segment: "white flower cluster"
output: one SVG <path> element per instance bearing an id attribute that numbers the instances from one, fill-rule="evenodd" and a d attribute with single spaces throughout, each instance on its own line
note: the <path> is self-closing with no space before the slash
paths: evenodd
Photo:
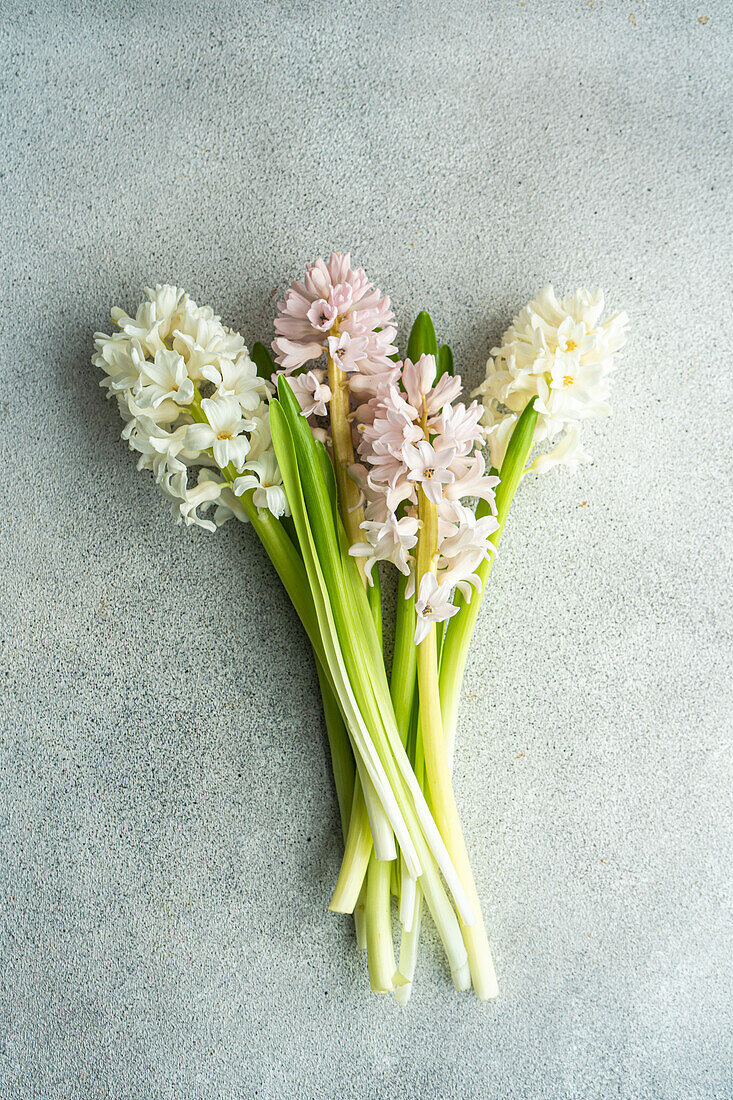
<path id="1" fill-rule="evenodd" d="M 493 349 L 487 365 L 487 378 L 474 394 L 483 397 L 484 418 L 493 466 L 500 468 L 516 420 L 531 399 L 535 397 L 538 416 L 535 442 L 558 440 L 550 452 L 537 457 L 531 468 L 541 471 L 561 462 L 572 467 L 590 458 L 580 444 L 580 422 L 586 419 L 609 415 L 610 411 L 607 401 L 615 354 L 625 343 L 626 314 L 619 313 L 601 321 L 604 305 L 602 291 L 579 290 L 559 301 L 549 285 L 521 311 L 503 337 L 501 347 Z"/>
<path id="2" fill-rule="evenodd" d="M 110 316 L 121 331 L 112 335 L 95 333 L 94 365 L 106 372 L 101 384 L 116 401 L 125 424 L 122 435 L 139 455 L 138 469 L 151 469 L 164 495 L 171 500 L 178 521 L 212 530 L 233 516 L 246 521 L 239 495 L 253 489 L 253 503 L 279 517 L 287 512 L 287 502 L 270 438 L 268 410 L 269 384 L 258 376 L 241 335 L 225 327 L 210 307 L 200 307 L 177 286 L 159 284 L 145 290 L 146 297 L 133 318 L 115 307 Z M 197 511 L 213 508 L 213 520 L 202 518 Z"/>

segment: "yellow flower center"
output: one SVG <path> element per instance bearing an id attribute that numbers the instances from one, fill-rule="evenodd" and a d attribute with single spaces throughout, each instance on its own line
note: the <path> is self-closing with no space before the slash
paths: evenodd
<path id="1" fill-rule="evenodd" d="M 570 339 L 566 342 L 566 351 L 571 352 L 577 350 L 578 345 L 574 340 Z"/>
<path id="2" fill-rule="evenodd" d="M 426 479 L 430 479 L 434 477 L 435 471 L 435 467 L 427 467 L 424 471 L 424 475 Z"/>
<path id="3" fill-rule="evenodd" d="M 232 435 L 230 431 L 223 430 L 218 433 L 217 439 L 222 440 L 232 439 Z"/>
<path id="4" fill-rule="evenodd" d="M 567 375 L 563 377 L 563 384 L 564 388 L 571 386 L 574 382 L 574 377 Z"/>

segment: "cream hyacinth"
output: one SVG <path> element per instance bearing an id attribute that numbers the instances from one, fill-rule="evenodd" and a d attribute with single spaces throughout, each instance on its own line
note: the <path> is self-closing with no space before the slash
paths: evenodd
<path id="1" fill-rule="evenodd" d="M 195 524 L 212 531 L 234 516 L 244 521 L 247 517 L 236 497 L 253 488 L 256 505 L 280 516 L 287 512 L 287 503 L 271 443 L 267 409 L 270 384 L 259 377 L 241 335 L 225 327 L 209 307 L 200 307 L 177 286 L 160 284 L 145 290 L 146 298 L 133 317 L 115 307 L 110 316 L 121 331 L 112 335 L 95 333 L 95 353 L 91 361 L 106 374 L 100 383 L 116 401 L 125 424 L 122 435 L 139 455 L 138 468 L 152 470 L 179 523 Z M 199 513 L 213 508 L 213 519 L 203 518 Z"/>
<path id="2" fill-rule="evenodd" d="M 590 458 L 580 443 L 580 427 L 583 420 L 609 415 L 608 394 L 616 354 L 625 342 L 626 313 L 617 313 L 602 321 L 604 299 L 602 291 L 580 289 L 558 301 L 552 286 L 547 286 L 517 316 L 488 361 L 486 379 L 473 396 L 481 396 L 484 406 L 483 418 L 494 467 L 500 469 L 515 422 L 533 397 L 538 415 L 535 442 L 547 440 L 554 444 L 550 451 L 537 457 L 531 467 L 539 471 L 561 463 L 573 467 Z"/>

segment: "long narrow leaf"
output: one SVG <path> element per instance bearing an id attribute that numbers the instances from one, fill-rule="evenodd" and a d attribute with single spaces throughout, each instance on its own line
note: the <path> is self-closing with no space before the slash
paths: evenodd
<path id="1" fill-rule="evenodd" d="M 362 761 L 413 874 L 419 875 L 421 871 L 419 859 L 384 766 L 362 715 L 345 666 L 328 591 L 318 557 L 303 494 L 291 432 L 285 413 L 279 401 L 271 401 L 270 406 L 270 419 L 272 438 L 297 531 L 320 626 L 327 662 L 352 739 L 353 751 Z"/>

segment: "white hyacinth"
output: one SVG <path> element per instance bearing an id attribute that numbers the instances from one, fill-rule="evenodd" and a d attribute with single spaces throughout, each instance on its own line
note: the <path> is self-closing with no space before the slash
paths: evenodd
<path id="1" fill-rule="evenodd" d="M 94 365 L 106 372 L 101 384 L 116 400 L 125 425 L 122 435 L 139 456 L 138 469 L 151 469 L 165 496 L 171 500 L 178 521 L 214 530 L 233 516 L 246 521 L 246 515 L 238 496 L 252 489 L 254 504 L 279 516 L 287 513 L 287 503 L 270 438 L 268 413 L 269 383 L 259 377 L 241 335 L 225 327 L 210 307 L 200 307 L 177 286 L 159 285 L 145 289 L 146 298 L 133 317 L 116 308 L 110 314 L 120 331 L 112 335 L 95 333 Z M 203 518 L 198 512 L 213 508 L 213 519 Z"/>
<path id="2" fill-rule="evenodd" d="M 530 468 L 544 470 L 561 463 L 572 467 L 590 458 L 580 444 L 580 425 L 583 420 L 609 415 L 608 396 L 615 355 L 625 342 L 626 313 L 618 313 L 602 321 L 604 299 L 602 291 L 579 290 L 559 301 L 551 286 L 547 287 L 524 308 L 503 336 L 501 346 L 492 350 L 485 381 L 474 393 L 483 399 L 485 424 L 493 466 L 500 468 L 515 422 L 533 397 L 538 415 L 535 442 L 547 440 L 555 444 L 549 452 L 538 457 Z"/>

